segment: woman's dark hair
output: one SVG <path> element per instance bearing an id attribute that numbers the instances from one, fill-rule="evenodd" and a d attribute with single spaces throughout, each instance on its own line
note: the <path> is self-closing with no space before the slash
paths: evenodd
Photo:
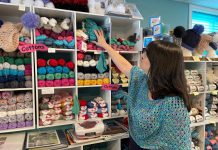
<path id="1" fill-rule="evenodd" d="M 152 98 L 155 99 L 163 98 L 166 96 L 178 96 L 182 98 L 183 98 L 185 104 L 188 110 L 192 109 L 191 108 L 191 105 L 188 96 L 188 92 L 187 85 L 184 73 L 184 61 L 182 51 L 180 47 L 179 47 L 175 44 L 165 41 L 154 41 L 149 44 L 147 48 L 142 50 L 146 51 L 146 54 L 150 62 L 150 68 L 148 72 L 148 87 L 152 95 Z"/>

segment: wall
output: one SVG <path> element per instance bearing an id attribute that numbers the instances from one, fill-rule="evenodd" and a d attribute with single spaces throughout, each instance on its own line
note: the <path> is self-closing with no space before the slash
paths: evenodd
<path id="1" fill-rule="evenodd" d="M 166 24 L 170 24 L 170 27 L 173 28 L 179 25 L 181 25 L 185 27 L 186 28 L 188 28 L 189 12 L 189 4 L 187 3 L 178 2 L 171 0 L 125 0 L 128 2 L 136 4 L 141 14 L 143 15 L 144 19 L 142 22 L 141 26 L 143 27 L 147 27 L 148 25 L 148 23 L 149 17 L 156 16 L 161 16 L 162 20 L 162 22 Z"/>

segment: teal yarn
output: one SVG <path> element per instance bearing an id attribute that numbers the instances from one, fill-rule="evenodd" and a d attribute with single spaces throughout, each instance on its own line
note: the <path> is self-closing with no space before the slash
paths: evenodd
<path id="1" fill-rule="evenodd" d="M 61 73 L 55 73 L 54 75 L 56 80 L 58 80 L 62 78 L 62 77 Z"/>
<path id="2" fill-rule="evenodd" d="M 54 74 L 46 74 L 46 79 L 49 80 L 54 80 Z"/>
<path id="3" fill-rule="evenodd" d="M 63 67 L 61 66 L 56 66 L 55 68 L 55 72 L 58 73 L 62 73 L 63 71 Z"/>
<path id="4" fill-rule="evenodd" d="M 98 62 L 96 66 L 97 70 L 101 73 L 104 73 L 107 69 L 107 64 L 104 53 L 103 51 L 100 55 Z"/>
<path id="5" fill-rule="evenodd" d="M 5 62 L 4 57 L 0 56 L 0 63 L 3 64 Z"/>
<path id="6" fill-rule="evenodd" d="M 18 67 L 18 65 L 23 65 L 24 63 L 24 59 L 20 58 L 16 58 L 18 59 L 15 59 L 15 63 Z"/>
<path id="7" fill-rule="evenodd" d="M 24 40 L 24 37 L 20 37 L 19 40 L 20 41 L 24 42 L 25 38 Z"/>
<path id="8" fill-rule="evenodd" d="M 46 66 L 46 70 L 48 74 L 54 74 L 55 72 L 55 71 L 54 67 L 48 66 Z"/>
<path id="9" fill-rule="evenodd" d="M 65 40 L 63 40 L 63 44 L 66 48 L 68 46 L 68 42 Z"/>
<path id="10" fill-rule="evenodd" d="M 75 78 L 75 72 L 71 71 L 69 73 L 69 78 Z"/>
<path id="11" fill-rule="evenodd" d="M 45 45 L 49 46 L 53 45 L 54 39 L 50 38 L 47 38 L 44 43 L 45 43 Z"/>
<path id="12" fill-rule="evenodd" d="M 62 40 L 56 40 L 55 39 L 54 44 L 58 46 L 62 46 L 64 44 Z"/>
<path id="13" fill-rule="evenodd" d="M 63 73 L 67 74 L 71 71 L 70 70 L 69 68 L 65 66 L 64 68 L 63 66 Z"/>
<path id="14" fill-rule="evenodd" d="M 72 48 L 71 49 L 75 47 L 75 40 L 73 40 L 68 44 L 68 48 Z"/>
<path id="15" fill-rule="evenodd" d="M 38 75 L 37 79 L 38 77 L 38 80 L 45 80 L 46 76 L 44 75 Z"/>
<path id="16" fill-rule="evenodd" d="M 46 68 L 45 67 L 41 67 L 37 69 L 38 76 L 39 75 L 45 75 L 46 73 Z"/>
<path id="17" fill-rule="evenodd" d="M 31 58 L 24 58 L 24 64 L 26 65 L 31 64 Z"/>
<path id="18" fill-rule="evenodd" d="M 10 57 L 6 56 L 5 58 L 4 56 L 4 61 L 7 62 L 8 62 L 8 61 Z"/>
<path id="19" fill-rule="evenodd" d="M 69 75 L 65 73 L 62 73 L 61 75 L 62 79 L 68 79 L 69 77 Z"/>
<path id="20" fill-rule="evenodd" d="M 47 36 L 45 35 L 39 35 L 41 36 L 37 36 L 36 39 L 38 41 L 42 41 L 46 40 Z"/>

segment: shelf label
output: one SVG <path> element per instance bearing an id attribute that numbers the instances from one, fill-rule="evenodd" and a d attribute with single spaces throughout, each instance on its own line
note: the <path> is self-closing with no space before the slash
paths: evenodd
<path id="1" fill-rule="evenodd" d="M 102 51 L 94 51 L 94 54 L 101 54 Z"/>
<path id="2" fill-rule="evenodd" d="M 48 48 L 48 53 L 55 53 L 56 51 L 56 49 L 54 48 Z"/>
<path id="3" fill-rule="evenodd" d="M 19 4 L 19 6 L 18 10 L 23 11 L 25 11 L 25 5 L 21 4 Z"/>
<path id="4" fill-rule="evenodd" d="M 102 85 L 102 90 L 106 90 L 117 91 L 119 89 L 119 85 L 117 84 L 106 84 Z"/>
<path id="5" fill-rule="evenodd" d="M 216 95 L 218 94 L 218 91 L 216 90 L 215 90 L 211 92 L 211 94 Z"/>
<path id="6" fill-rule="evenodd" d="M 193 92 L 194 96 L 200 95 L 199 94 L 199 92 Z"/>
<path id="7" fill-rule="evenodd" d="M 25 53 L 34 52 L 38 50 L 41 51 L 47 51 L 48 49 L 48 47 L 46 45 L 42 44 L 24 44 L 26 45 L 19 46 L 18 49 L 19 49 L 21 53 Z"/>
<path id="8" fill-rule="evenodd" d="M 201 59 L 197 56 L 192 56 L 194 60 L 194 61 L 199 62 L 200 60 Z"/>
<path id="9" fill-rule="evenodd" d="M 122 83 L 122 87 L 128 87 L 128 83 L 124 83 L 123 85 Z"/>
<path id="10" fill-rule="evenodd" d="M 41 92 L 43 93 L 41 94 L 54 94 L 54 88 L 53 87 L 47 88 L 48 87 L 44 88 L 43 88 Z"/>

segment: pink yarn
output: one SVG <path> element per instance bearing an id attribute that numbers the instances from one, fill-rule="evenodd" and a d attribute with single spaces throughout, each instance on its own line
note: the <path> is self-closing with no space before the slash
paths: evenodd
<path id="1" fill-rule="evenodd" d="M 25 65 L 25 70 L 31 70 L 32 68 L 32 66 L 30 65 Z"/>
<path id="2" fill-rule="evenodd" d="M 54 86 L 54 82 L 51 80 L 50 81 L 46 81 L 45 83 L 47 88 L 48 87 L 53 87 Z"/>
<path id="3" fill-rule="evenodd" d="M 70 42 L 74 39 L 73 36 L 69 36 L 65 38 L 68 42 Z"/>
<path id="4" fill-rule="evenodd" d="M 35 29 L 35 34 L 36 36 L 40 36 L 41 35 L 38 29 Z"/>
<path id="5" fill-rule="evenodd" d="M 218 141 L 218 136 L 215 137 L 216 141 Z"/>
<path id="6" fill-rule="evenodd" d="M 4 92 L 2 92 L 1 97 L 2 95 L 2 99 L 8 100 L 9 99 L 12 97 L 12 92 L 6 91 Z"/>
<path id="7" fill-rule="evenodd" d="M 61 80 L 54 80 L 54 87 L 62 86 L 61 85 Z"/>
<path id="8" fill-rule="evenodd" d="M 38 87 L 45 87 L 45 81 L 43 80 L 38 80 Z"/>
<path id="9" fill-rule="evenodd" d="M 216 140 L 215 139 L 211 139 L 210 142 L 212 145 L 216 144 Z"/>
<path id="10" fill-rule="evenodd" d="M 71 78 L 69 80 L 68 78 L 69 84 L 70 86 L 74 86 L 75 84 L 75 79 Z"/>
<path id="11" fill-rule="evenodd" d="M 62 79 L 61 82 L 62 86 L 69 86 L 69 82 L 68 79 Z"/>
<path id="12" fill-rule="evenodd" d="M 207 150 L 213 150 L 211 146 L 209 144 L 207 147 Z"/>
<path id="13" fill-rule="evenodd" d="M 27 76 L 32 74 L 32 70 L 25 70 L 25 76 Z"/>

